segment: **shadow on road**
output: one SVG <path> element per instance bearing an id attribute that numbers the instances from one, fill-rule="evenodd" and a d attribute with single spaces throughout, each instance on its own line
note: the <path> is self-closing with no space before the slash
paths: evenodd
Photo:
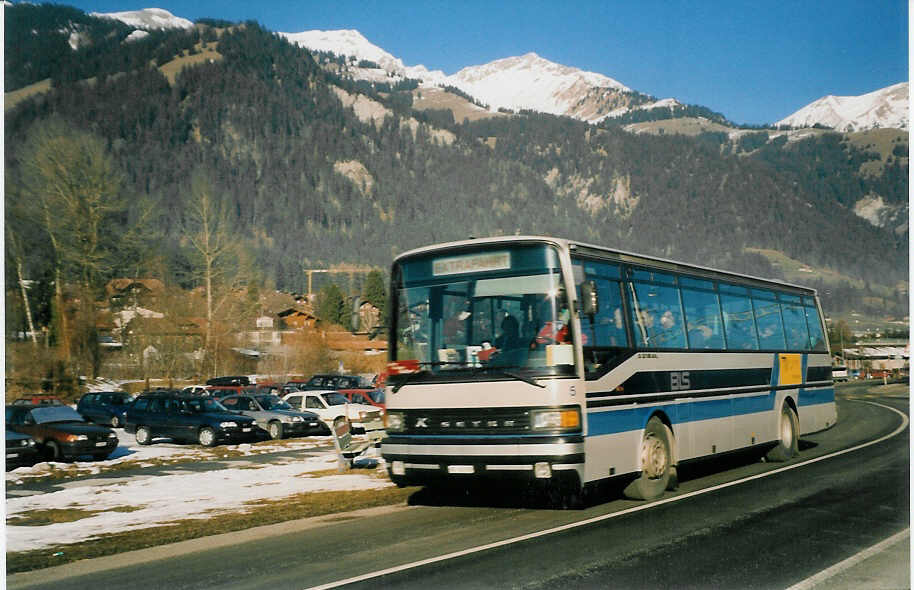
<path id="1" fill-rule="evenodd" d="M 427 486 L 412 494 L 408 499 L 409 505 L 541 509 L 556 509 L 585 508 L 625 498 L 622 492 L 635 476 L 628 475 L 590 484 L 579 495 L 560 485 L 551 488 L 548 483 L 539 481 L 527 483 L 490 481 L 484 482 L 466 482 L 462 485 L 452 481 Z M 687 462 L 678 466 L 678 478 L 680 482 L 686 482 L 761 463 L 768 448 L 743 450 L 712 457 Z M 800 452 L 817 447 L 817 443 L 806 440 L 799 440 Z"/>

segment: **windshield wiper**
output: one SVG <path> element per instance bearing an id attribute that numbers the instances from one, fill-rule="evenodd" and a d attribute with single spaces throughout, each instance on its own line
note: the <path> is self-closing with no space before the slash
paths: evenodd
<path id="1" fill-rule="evenodd" d="M 474 369 L 473 374 L 474 376 L 480 373 L 498 373 L 505 376 L 510 377 L 540 388 L 545 388 L 545 385 L 539 383 L 530 377 L 514 371 L 510 369 L 517 368 L 517 367 L 484 366 Z"/>
<path id="2" fill-rule="evenodd" d="M 408 373 L 403 374 L 403 379 L 392 387 L 392 393 L 396 393 L 404 386 L 415 376 L 427 373 L 426 369 L 414 372 Z"/>

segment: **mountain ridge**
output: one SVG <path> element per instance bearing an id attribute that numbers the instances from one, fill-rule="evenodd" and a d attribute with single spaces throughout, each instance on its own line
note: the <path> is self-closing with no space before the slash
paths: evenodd
<path id="1" fill-rule="evenodd" d="M 883 127 L 907 129 L 909 125 L 909 82 L 902 82 L 858 96 L 841 96 L 827 95 L 807 105 L 781 120 L 776 124 L 798 127 L 811 127 L 818 124 L 840 131 L 858 131 L 872 128 Z"/>
<path id="2" fill-rule="evenodd" d="M 439 70 L 430 70 L 424 65 L 406 66 L 403 61 L 371 42 L 355 29 L 312 30 L 295 33 L 277 33 L 292 43 L 312 50 L 329 52 L 378 64 L 383 73 L 356 64 L 348 70 L 355 78 L 381 83 L 390 74 L 403 78 L 420 80 L 424 85 L 453 86 L 486 104 L 493 111 L 503 110 L 514 111 L 528 110 L 571 117 L 594 124 L 635 111 L 660 107 L 681 106 L 681 102 L 671 97 L 659 100 L 637 91 L 606 75 L 552 62 L 531 51 L 523 55 L 497 59 L 485 64 L 465 67 L 450 76 Z M 780 126 L 803 127 L 824 126 L 840 131 L 855 131 L 883 127 L 907 129 L 909 125 L 908 82 L 903 82 L 859 96 L 825 96 L 799 109 L 774 124 Z M 114 19 L 141 29 L 186 28 L 193 24 L 160 8 L 147 8 L 142 10 L 111 13 L 91 13 L 92 16 Z"/>
<path id="3" fill-rule="evenodd" d="M 860 172 L 872 160 L 867 141 L 855 147 L 842 134 L 815 129 L 808 139 L 791 141 L 766 131 L 744 132 L 736 139 L 726 132 L 639 137 L 618 126 L 594 126 L 567 117 L 533 113 L 458 122 L 441 111 L 418 112 L 411 98 L 423 90 L 358 83 L 323 66 L 340 62 L 302 49 L 253 23 L 236 24 L 207 21 L 190 30 L 151 35 L 138 43 L 122 43 L 131 30 L 122 26 L 104 52 L 111 60 L 74 63 L 50 73 L 55 84 L 45 94 L 6 112 L 7 169 L 14 184 L 31 129 L 52 117 L 102 137 L 124 174 L 127 191 L 158 203 L 159 219 L 148 228 L 157 234 L 165 265 L 179 270 L 191 266 L 181 226 L 194 167 L 207 177 L 230 212 L 233 231 L 259 274 L 269 283 L 288 289 L 300 286 L 302 262 L 316 267 L 343 261 L 386 265 L 392 255 L 407 248 L 474 235 L 525 233 L 574 237 L 609 246 L 762 276 L 775 276 L 748 248 L 776 250 L 815 268 L 842 268 L 862 281 L 881 284 L 882 277 L 905 278 L 907 235 L 876 227 L 851 209 L 862 201 L 869 216 L 880 202 L 898 204 L 906 217 L 907 139 L 889 138 L 887 159 L 873 175 Z M 160 70 L 180 55 L 199 56 L 203 44 L 222 58 L 201 60 L 171 78 Z M 39 231 L 32 231 L 35 269 L 48 259 Z M 374 115 L 366 117 L 352 101 L 371 103 Z M 58 44 L 55 50 L 81 58 L 90 47 L 75 52 Z M 835 235 L 853 245 L 853 255 L 835 243 Z M 193 284 L 192 277 L 177 275 L 182 284 Z M 21 55 L 33 61 L 44 54 Z"/>

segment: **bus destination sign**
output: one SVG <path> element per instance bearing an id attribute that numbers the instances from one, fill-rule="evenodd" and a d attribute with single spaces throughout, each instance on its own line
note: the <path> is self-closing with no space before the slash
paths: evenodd
<path id="1" fill-rule="evenodd" d="M 511 261 L 510 252 L 493 252 L 488 253 L 438 259 L 433 261 L 433 275 L 437 276 L 501 270 L 511 269 Z"/>

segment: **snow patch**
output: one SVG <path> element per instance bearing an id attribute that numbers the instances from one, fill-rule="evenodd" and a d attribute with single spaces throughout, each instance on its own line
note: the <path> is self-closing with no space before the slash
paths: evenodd
<path id="1" fill-rule="evenodd" d="M 189 29 L 194 27 L 193 23 L 189 20 L 183 18 L 177 17 L 168 11 L 160 8 L 147 8 L 142 10 L 107 13 L 90 13 L 90 16 L 117 20 L 130 26 L 142 29 Z"/>
<path id="2" fill-rule="evenodd" d="M 878 127 L 907 129 L 909 124 L 909 82 L 904 82 L 859 96 L 826 96 L 810 104 L 778 122 L 778 125 L 788 125 L 796 127 L 811 127 L 818 124 L 833 128 L 839 131 L 855 131 Z"/>
<path id="3" fill-rule="evenodd" d="M 258 464 L 236 460 L 217 470 L 197 472 L 176 469 L 168 474 L 110 478 L 103 477 L 62 482 L 57 492 L 27 494 L 27 490 L 14 490 L 11 485 L 28 485 L 28 479 L 48 474 L 54 469 L 79 468 L 83 475 L 102 472 L 102 467 L 130 460 L 206 457 L 210 459 L 212 450 L 167 443 L 139 447 L 132 435 L 118 430 L 121 443 L 112 459 L 100 462 L 67 464 L 43 463 L 16 469 L 5 474 L 8 488 L 6 539 L 8 552 L 42 549 L 56 545 L 77 543 L 109 534 L 157 526 L 183 519 L 204 519 L 215 513 L 243 512 L 250 503 L 279 499 L 307 492 L 378 489 L 394 485 L 386 478 L 376 476 L 383 468 L 383 460 L 377 456 L 377 449 L 370 449 L 373 456 L 357 459 L 365 467 L 378 466 L 378 470 L 316 476 L 315 472 L 337 469 L 336 453 L 327 449 L 328 438 L 285 441 L 284 450 L 297 449 L 310 452 L 311 456 L 281 457 L 270 463 Z M 73 522 L 36 526 L 15 526 L 15 518 L 28 512 L 51 509 L 74 509 L 97 513 Z M 278 446 L 266 444 L 217 447 L 251 455 L 280 450 Z"/>

